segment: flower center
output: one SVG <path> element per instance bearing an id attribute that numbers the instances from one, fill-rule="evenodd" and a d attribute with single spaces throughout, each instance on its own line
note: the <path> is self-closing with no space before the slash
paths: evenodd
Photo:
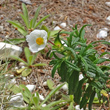
<path id="1" fill-rule="evenodd" d="M 36 43 L 39 45 L 42 45 L 44 43 L 44 39 L 41 37 L 40 37 L 36 39 Z"/>

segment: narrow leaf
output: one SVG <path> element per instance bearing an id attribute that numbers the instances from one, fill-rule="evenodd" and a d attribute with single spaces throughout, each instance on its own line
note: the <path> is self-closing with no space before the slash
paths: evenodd
<path id="1" fill-rule="evenodd" d="M 49 93 L 45 99 L 40 105 L 41 106 L 43 104 L 55 94 L 65 83 L 61 84 L 60 86 L 58 86 Z"/>
<path id="2" fill-rule="evenodd" d="M 39 21 L 37 23 L 34 27 L 34 29 L 39 25 L 47 18 L 51 15 L 48 15 L 44 17 Z"/>

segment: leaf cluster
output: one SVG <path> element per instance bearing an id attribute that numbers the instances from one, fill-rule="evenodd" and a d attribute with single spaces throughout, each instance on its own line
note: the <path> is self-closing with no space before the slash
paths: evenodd
<path id="1" fill-rule="evenodd" d="M 33 55 L 31 53 L 28 47 L 25 47 L 24 50 L 25 55 L 26 59 L 27 62 L 26 62 L 19 57 L 15 56 L 11 56 L 11 58 L 20 62 L 22 62 L 27 66 L 24 68 L 22 68 L 18 70 L 17 71 L 18 74 L 22 73 L 22 76 L 28 76 L 32 71 L 32 67 L 43 66 L 47 65 L 44 63 L 38 63 L 34 64 L 34 62 L 36 58 L 38 53 L 37 53 Z"/>
<path id="2" fill-rule="evenodd" d="M 94 48 L 98 42 L 100 42 L 104 44 L 110 45 L 110 43 L 106 41 L 98 41 L 87 44 L 87 39 L 84 38 L 85 32 L 85 27 L 91 25 L 85 25 L 79 30 L 77 29 L 77 25 L 76 25 L 72 32 L 68 32 L 64 31 L 58 33 L 56 38 L 54 42 L 53 51 L 51 54 L 51 56 L 53 55 L 55 59 L 53 59 L 50 63 L 50 65 L 53 65 L 52 74 L 52 76 L 53 78 L 56 71 L 57 70 L 62 82 L 68 82 L 69 94 L 74 95 L 74 101 L 78 104 L 80 104 L 80 108 L 85 108 L 88 101 L 89 101 L 89 104 L 88 109 L 90 110 L 92 109 L 92 105 L 96 92 L 98 95 L 99 100 L 101 100 L 101 96 L 100 94 L 103 89 L 106 89 L 106 81 L 109 80 L 109 73 L 108 71 L 110 68 L 109 64 L 108 66 L 104 65 L 102 66 L 98 65 L 106 61 L 110 61 L 110 59 L 107 59 L 103 58 L 103 55 L 108 54 L 110 54 L 109 52 L 105 52 L 100 55 L 98 53 Z M 66 40 L 60 38 L 60 34 L 63 34 L 61 33 L 65 33 L 69 35 Z M 83 75 L 83 79 L 79 80 L 79 75 L 81 74 Z M 57 54 L 57 53 L 61 55 L 63 57 L 58 57 Z M 87 87 L 83 86 L 85 85 L 88 84 L 88 86 Z M 62 39 L 64 42 L 63 44 L 61 41 Z"/>

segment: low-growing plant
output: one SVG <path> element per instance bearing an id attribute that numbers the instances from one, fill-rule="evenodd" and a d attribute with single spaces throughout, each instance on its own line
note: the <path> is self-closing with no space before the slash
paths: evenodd
<path id="1" fill-rule="evenodd" d="M 27 62 L 26 62 L 19 57 L 15 56 L 11 56 L 13 60 L 14 59 L 20 62 L 22 62 L 27 66 L 18 70 L 17 71 L 18 74 L 23 73 L 20 75 L 24 76 L 28 76 L 32 71 L 32 67 L 43 66 L 47 65 L 44 63 L 38 63 L 34 64 L 34 62 L 36 58 L 38 53 L 37 53 L 33 55 L 31 53 L 28 47 L 25 47 L 24 50 L 25 55 Z"/>
<path id="2" fill-rule="evenodd" d="M 66 82 L 68 83 L 69 93 L 67 94 L 74 95 L 74 99 L 75 103 L 80 105 L 80 108 L 84 108 L 85 109 L 88 102 L 88 110 L 92 110 L 92 104 L 96 93 L 97 93 L 99 102 L 102 100 L 104 101 L 102 95 L 101 97 L 101 93 L 104 97 L 109 98 L 109 97 L 106 91 L 106 82 L 110 79 L 109 74 L 110 74 L 108 70 L 110 70 L 110 65 L 103 65 L 102 63 L 106 61 L 110 61 L 110 59 L 103 58 L 104 55 L 106 54 L 110 54 L 110 52 L 105 52 L 101 54 L 98 54 L 97 50 L 93 49 L 99 44 L 96 43 L 101 42 L 104 44 L 110 45 L 110 43 L 106 41 L 103 40 L 97 41 L 87 44 L 87 39 L 84 38 L 85 31 L 84 28 L 85 27 L 89 25 L 84 25 L 78 32 L 77 26 L 78 25 L 76 25 L 72 32 L 65 32 L 67 31 L 60 32 L 58 33 L 53 46 L 53 50 L 50 56 L 54 55 L 52 56 L 56 57 L 50 63 L 50 65 L 53 65 L 52 74 L 52 76 L 53 78 L 56 71 L 57 70 L 62 82 Z M 60 38 L 60 34 L 63 34 L 61 33 L 65 33 L 69 35 L 66 40 Z M 83 77 L 80 81 L 79 79 L 79 75 L 82 74 L 83 76 Z M 65 42 L 63 44 L 61 41 L 61 40 Z M 59 57 L 58 55 L 57 57 L 57 53 L 61 56 Z M 85 86 L 86 84 L 86 88 Z"/>
<path id="3" fill-rule="evenodd" d="M 51 15 L 48 15 L 44 17 L 37 22 L 36 21 L 38 17 L 41 7 L 42 6 L 39 6 L 35 13 L 35 15 L 30 21 L 29 18 L 28 11 L 25 4 L 23 2 L 22 5 L 23 14 L 20 14 L 20 15 L 22 18 L 26 27 L 26 28 L 20 23 L 16 21 L 14 21 L 8 20 L 8 22 L 12 24 L 15 28 L 17 28 L 18 31 L 24 36 L 25 36 L 31 32 L 29 31 L 32 31 L 40 25 L 44 20 L 50 16 Z"/>
<path id="4" fill-rule="evenodd" d="M 24 109 L 33 110 L 50 110 L 48 109 L 53 110 L 57 110 L 61 107 L 64 106 L 70 102 L 70 98 L 69 100 L 64 100 L 62 99 L 55 101 L 50 102 L 52 101 L 50 100 L 53 95 L 66 83 L 64 83 L 60 85 L 53 89 L 46 97 L 43 101 L 40 101 L 39 94 L 38 92 L 32 94 L 25 85 L 20 85 L 19 87 L 21 92 L 23 96 L 23 98 L 25 102 L 25 103 L 29 104 L 25 107 L 16 107 L 19 108 L 21 110 L 26 110 Z M 46 104 L 45 108 L 44 106 L 43 108 L 43 104 Z"/>
<path id="5" fill-rule="evenodd" d="M 20 14 L 21 17 L 24 22 L 24 24 L 22 24 L 17 21 L 8 20 L 7 22 L 8 22 L 14 26 L 23 36 L 25 36 L 29 34 L 31 33 L 29 32 L 31 32 L 37 28 L 43 30 L 47 31 L 48 35 L 48 40 L 50 36 L 54 37 L 55 34 L 58 33 L 58 30 L 54 30 L 52 31 L 44 25 L 40 26 L 40 25 L 45 19 L 46 21 L 46 17 L 47 18 L 51 15 L 47 15 L 42 18 L 37 22 L 36 22 L 39 15 L 40 9 L 41 11 L 41 6 L 39 6 L 35 13 L 35 15 L 30 21 L 28 11 L 26 6 L 23 2 L 22 5 L 23 14 Z M 7 40 L 6 38 L 4 42 L 15 44 L 19 44 L 20 43 L 25 42 L 26 39 L 24 38 L 15 38 L 17 39 L 13 38 L 15 39 L 9 39 Z"/>

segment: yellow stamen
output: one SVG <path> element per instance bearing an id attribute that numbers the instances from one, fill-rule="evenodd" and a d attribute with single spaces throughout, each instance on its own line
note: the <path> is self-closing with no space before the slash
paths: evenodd
<path id="1" fill-rule="evenodd" d="M 36 43 L 39 45 L 42 45 L 44 43 L 44 39 L 41 37 L 40 37 L 36 39 Z"/>

